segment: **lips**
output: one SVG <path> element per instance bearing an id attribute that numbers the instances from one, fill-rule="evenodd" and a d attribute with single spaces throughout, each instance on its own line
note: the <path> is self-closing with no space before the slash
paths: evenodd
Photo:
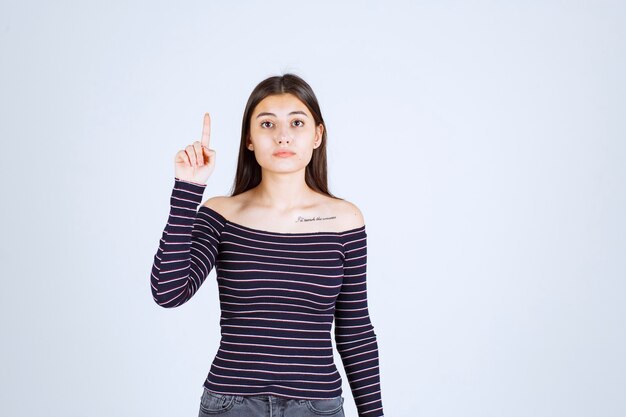
<path id="1" fill-rule="evenodd" d="M 283 151 L 278 151 L 273 154 L 274 156 L 285 157 L 291 156 L 295 154 L 295 153 L 290 151 L 282 150 Z"/>

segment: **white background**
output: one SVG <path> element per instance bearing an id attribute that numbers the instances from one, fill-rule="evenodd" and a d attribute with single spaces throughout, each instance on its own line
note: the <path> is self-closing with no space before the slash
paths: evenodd
<path id="1" fill-rule="evenodd" d="M 370 312 L 379 343 L 383 405 L 387 416 L 485 417 L 626 416 L 626 8 L 623 2 L 591 1 L 416 1 L 406 2 L 182 1 L 2 1 L 0 8 L 0 165 L 2 172 L 0 414 L 4 416 L 197 416 L 202 385 L 219 343 L 219 306 L 214 271 L 193 299 L 178 309 L 162 309 L 151 300 L 149 272 L 168 213 L 175 152 L 200 138 L 203 112 L 210 111 L 213 122 L 211 147 L 217 151 L 217 165 L 204 196 L 227 195 L 234 177 L 243 108 L 253 87 L 265 77 L 294 71 L 313 86 L 328 126 L 330 191 L 358 205 L 364 214 L 368 232 L 368 287 Z M 357 412 L 342 368 L 346 416 L 355 417 Z"/>

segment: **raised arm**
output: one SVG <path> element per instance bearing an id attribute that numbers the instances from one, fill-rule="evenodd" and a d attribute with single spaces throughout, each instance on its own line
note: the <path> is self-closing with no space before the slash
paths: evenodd
<path id="1" fill-rule="evenodd" d="M 204 281 L 215 264 L 217 258 L 220 235 L 224 225 L 205 211 L 198 210 L 198 206 L 201 202 L 205 185 L 175 178 L 175 182 L 170 201 L 170 213 L 154 258 L 151 274 L 151 285 L 153 298 L 157 304 L 163 307 L 176 307 L 185 303 L 193 296 Z"/>

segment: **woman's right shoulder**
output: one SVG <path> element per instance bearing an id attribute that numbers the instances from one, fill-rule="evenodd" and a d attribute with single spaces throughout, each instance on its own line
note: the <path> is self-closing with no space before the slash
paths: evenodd
<path id="1" fill-rule="evenodd" d="M 231 204 L 232 197 L 228 196 L 213 196 L 208 199 L 202 203 L 202 205 L 212 209 L 220 213 L 227 207 Z"/>
<path id="2" fill-rule="evenodd" d="M 229 219 L 236 210 L 239 205 L 239 199 L 235 196 L 213 196 L 205 201 L 202 205 L 207 207 L 220 214 L 223 218 Z"/>

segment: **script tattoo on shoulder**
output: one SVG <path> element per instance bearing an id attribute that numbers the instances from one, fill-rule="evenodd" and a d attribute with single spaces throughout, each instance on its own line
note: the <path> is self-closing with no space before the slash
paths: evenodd
<path id="1" fill-rule="evenodd" d="M 309 222 L 314 221 L 331 220 L 336 218 L 336 216 L 329 217 L 325 217 L 317 216 L 307 218 L 300 216 L 297 217 L 299 218 L 295 221 L 298 222 Z"/>

